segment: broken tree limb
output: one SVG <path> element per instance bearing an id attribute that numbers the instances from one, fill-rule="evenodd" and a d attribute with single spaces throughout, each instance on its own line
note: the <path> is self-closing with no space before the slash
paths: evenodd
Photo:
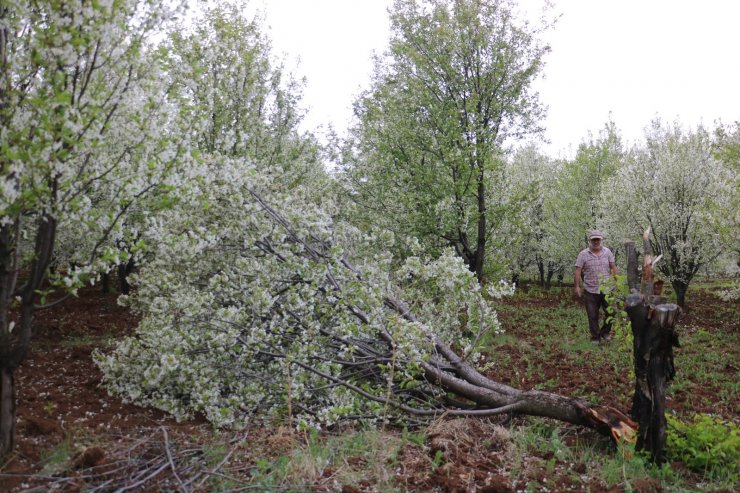
<path id="1" fill-rule="evenodd" d="M 412 362 L 421 368 L 422 372 L 417 378 L 424 383 L 423 390 L 415 389 L 412 398 L 397 388 L 391 393 L 374 393 L 358 383 L 358 375 L 365 379 L 380 378 L 382 374 L 377 367 L 379 363 L 393 361 L 399 365 L 412 364 L 395 355 L 396 342 L 388 332 L 379 329 L 376 341 L 363 340 L 360 353 L 372 357 L 361 360 L 338 362 L 343 365 L 352 379 L 321 371 L 309 361 L 291 360 L 291 364 L 322 378 L 331 385 L 340 385 L 361 395 L 366 399 L 385 404 L 409 415 L 434 417 L 445 416 L 470 416 L 493 415 L 507 413 L 548 417 L 593 429 L 617 441 L 630 440 L 635 436 L 636 423 L 618 410 L 605 406 L 596 406 L 584 400 L 536 390 L 520 390 L 495 381 L 482 374 L 443 341 L 434 336 L 428 336 L 433 348 L 428 358 Z M 326 265 L 325 284 L 319 289 L 333 292 L 337 307 L 343 297 L 343 287 L 337 274 L 339 269 L 346 268 L 358 282 L 364 282 L 362 274 L 344 258 L 334 261 L 322 252 L 330 250 L 326 244 L 311 244 L 316 239 L 300 237 L 290 223 L 254 190 L 249 190 L 263 209 L 285 233 L 292 243 L 303 247 L 302 257 L 310 261 Z M 387 294 L 383 300 L 385 307 L 409 322 L 420 323 L 404 301 Z M 370 317 L 357 306 L 348 303 L 344 308 L 362 324 L 368 325 Z M 338 343 L 354 344 L 348 337 L 332 336 Z M 277 348 L 264 356 L 276 358 L 284 357 Z M 264 253 L 270 255 L 275 251 L 270 248 L 262 248 Z M 387 384 L 376 381 L 376 388 L 385 388 Z"/>
<path id="2" fill-rule="evenodd" d="M 452 371 L 444 372 L 437 366 L 427 363 L 422 364 L 428 379 L 438 382 L 442 387 L 474 402 L 479 406 L 494 407 L 485 414 L 498 414 L 508 412 L 526 415 L 547 417 L 591 428 L 613 438 L 616 442 L 629 441 L 634 437 L 636 423 L 616 409 L 606 406 L 595 406 L 583 400 L 542 391 L 534 390 L 523 391 L 494 381 L 481 374 L 452 350 L 449 346 L 435 338 L 435 349 L 451 367 Z M 406 317 L 414 316 L 397 300 L 387 299 L 387 304 Z"/>
<path id="3" fill-rule="evenodd" d="M 675 374 L 673 347 L 679 347 L 675 326 L 680 313 L 680 308 L 661 297 L 662 281 L 654 279 L 654 267 L 660 257 L 654 259 L 648 239 L 649 228 L 643 236 L 645 249 L 640 290 L 630 284 L 632 292 L 626 299 L 626 309 L 631 321 L 633 340 L 635 380 L 635 389 L 631 411 L 631 417 L 638 422 L 637 449 L 648 451 L 654 461 L 661 462 L 665 459 L 666 423 L 665 415 L 666 389 Z M 638 279 L 636 254 L 633 242 L 626 242 L 628 280 Z"/>

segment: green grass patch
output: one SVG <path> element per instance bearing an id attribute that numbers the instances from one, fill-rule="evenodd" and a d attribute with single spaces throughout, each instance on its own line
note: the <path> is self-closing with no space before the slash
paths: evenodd
<path id="1" fill-rule="evenodd" d="M 40 473 L 41 476 L 58 474 L 66 469 L 69 461 L 74 452 L 74 448 L 71 437 L 67 436 L 61 442 L 50 449 L 42 452 L 40 457 L 42 466 Z"/>
<path id="2" fill-rule="evenodd" d="M 737 332 L 740 327 L 740 305 L 721 300 L 713 293 L 738 281 L 704 280 L 692 282 L 687 295 L 688 311 L 676 325 L 681 347 L 673 349 L 677 375 L 669 385 L 667 407 L 671 413 L 667 451 L 669 463 L 657 466 L 637 452 L 616 450 L 603 436 L 584 434 L 574 443 L 566 439 L 569 429 L 560 423 L 544 422 L 528 417 L 524 425 L 513 432 L 520 458 L 512 466 L 513 473 L 528 476 L 530 454 L 541 456 L 537 467 L 560 477 L 559 483 L 536 477 L 533 483 L 553 491 L 563 487 L 563 479 L 572 478 L 574 487 L 583 489 L 616 488 L 622 491 L 644 490 L 647 484 L 660 484 L 665 491 L 683 491 L 731 489 L 737 485 L 740 462 L 738 458 L 737 404 L 740 400 L 740 382 L 737 377 L 740 349 L 737 343 Z M 572 295 L 572 288 L 545 290 L 535 287 L 497 303 L 497 309 L 506 333 L 489 341 L 490 358 L 504 368 L 508 366 L 516 369 L 512 385 L 520 378 L 532 384 L 534 388 L 578 396 L 592 403 L 613 405 L 622 402 L 622 411 L 629 412 L 634 382 L 631 331 L 628 326 L 616 331 L 613 341 L 607 345 L 591 345 L 584 306 Z M 579 373 L 604 376 L 599 387 L 588 380 L 562 391 L 561 383 Z M 571 464 L 570 469 L 586 471 L 567 475 L 560 462 Z M 685 464 L 690 470 L 672 467 L 672 463 Z M 708 411 L 713 417 L 694 418 L 695 413 L 705 417 Z M 672 291 L 669 286 L 665 293 L 670 298 Z M 598 480 L 601 486 L 588 482 Z"/>
<path id="3" fill-rule="evenodd" d="M 696 414 L 691 421 L 685 422 L 672 415 L 668 415 L 667 451 L 670 459 L 676 461 L 681 461 L 695 471 L 702 472 L 721 479 L 734 482 L 738 480 L 738 468 L 740 464 L 740 430 L 737 424 L 707 414 Z"/>
<path id="4" fill-rule="evenodd" d="M 250 489 L 269 491 L 277 489 L 285 491 L 311 491 L 319 487 L 337 484 L 357 487 L 363 482 L 369 482 L 374 485 L 374 491 L 397 491 L 394 463 L 405 438 L 375 430 L 363 430 L 344 433 L 339 435 L 320 435 L 314 432 L 307 435 L 307 441 L 290 452 L 275 458 L 258 460 L 250 472 Z M 407 436 L 412 443 L 418 443 L 423 435 L 406 433 L 402 436 Z"/>

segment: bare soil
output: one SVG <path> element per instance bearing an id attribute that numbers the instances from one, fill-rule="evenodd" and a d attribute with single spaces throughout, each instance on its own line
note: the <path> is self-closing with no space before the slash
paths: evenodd
<path id="1" fill-rule="evenodd" d="M 230 475 L 248 478 L 263 454 L 283 453 L 306 439 L 255 425 L 237 435 L 218 434 L 204 420 L 179 423 L 164 413 L 125 403 L 100 389 L 101 373 L 90 358 L 93 349 L 105 347 L 112 339 L 132 333 L 139 319 L 115 302 L 118 295 L 87 288 L 77 297 L 37 314 L 31 351 L 16 373 L 18 426 L 15 453 L 0 465 L 0 491 L 115 491 L 126 486 L 131 491 L 208 491 L 203 473 L 191 475 L 186 482 L 182 476 L 199 464 L 203 471 L 216 471 L 220 464 L 209 464 L 206 444 L 220 443 L 230 458 Z M 546 483 L 548 491 L 611 491 L 600 480 L 589 478 L 586 465 L 561 462 L 550 453 L 533 450 L 528 458 L 512 458 L 505 444 L 479 438 L 501 432 L 500 421 L 455 420 L 453 425 L 430 431 L 426 445 L 403 442 L 396 458 L 398 487 L 414 491 L 450 491 L 511 492 Z M 528 374 L 513 365 L 495 370 L 494 379 L 524 389 L 548 382 L 548 390 L 570 396 L 590 390 L 615 397 L 611 404 L 628 412 L 632 389 L 627 368 L 616 380 L 613 372 L 586 371 L 568 354 L 558 354 L 554 357 L 536 362 L 541 370 Z M 716 390 L 709 386 L 689 387 L 684 397 L 678 393 L 668 407 L 681 412 L 713 412 L 733 418 L 736 409 L 718 409 L 709 405 Z M 700 325 L 719 331 L 738 331 L 738 321 L 717 320 L 710 316 L 716 298 L 691 299 L 694 307 L 680 323 L 689 328 Z M 313 491 L 373 491 L 373 478 L 353 485 L 337 482 L 338 471 L 327 468 L 316 481 Z M 611 446 L 591 431 L 563 424 L 566 444 L 588 441 Z M 504 320 L 508 331 L 523 340 L 533 341 L 528 325 Z M 648 479 L 631 485 L 635 491 L 663 491 L 660 484 Z M 738 348 L 734 347 L 726 369 L 730 377 L 737 374 Z M 508 462 L 524 460 L 513 477 Z M 519 347 L 512 345 L 505 348 L 516 362 Z M 558 303 L 547 299 L 532 299 L 528 304 Z M 55 462 L 54 453 L 64 456 Z"/>
<path id="2" fill-rule="evenodd" d="M 508 334 L 516 335 L 517 344 L 502 345 L 497 351 L 510 355 L 510 360 L 522 362 L 514 365 L 497 365 L 487 376 L 503 383 L 522 389 L 542 387 L 546 390 L 565 395 L 581 395 L 596 394 L 607 400 L 609 404 L 629 414 L 635 384 L 630 375 L 630 367 L 610 368 L 599 371 L 579 363 L 578 359 L 589 358 L 592 353 L 620 350 L 613 345 L 594 346 L 591 351 L 572 353 L 559 352 L 532 362 L 537 371 L 525 371 L 530 363 L 523 354 L 522 344 L 528 345 L 528 354 L 550 354 L 540 336 L 549 327 L 528 323 L 522 316 L 511 318 L 499 313 L 500 319 Z M 680 340 L 698 330 L 714 333 L 740 334 L 740 320 L 737 309 L 727 310 L 728 303 L 722 302 L 713 294 L 698 289 L 690 292 L 690 305 L 681 316 L 678 327 Z M 682 416 L 690 416 L 696 413 L 710 413 L 729 419 L 737 419 L 737 407 L 727 402 L 718 401 L 716 397 L 724 381 L 715 380 L 700 383 L 690 382 L 686 387 L 671 393 L 667 407 L 673 412 Z M 740 345 L 727 347 L 712 347 L 713 352 L 724 355 L 724 367 L 721 372 L 730 380 L 736 379 L 740 368 Z M 564 302 L 580 307 L 582 302 L 574 297 L 566 300 L 554 296 L 545 298 L 531 298 L 507 300 L 506 304 L 518 304 L 544 309 L 559 307 Z M 674 350 L 678 364 L 677 375 L 683 379 L 687 377 L 680 366 L 683 349 L 679 347 Z M 572 326 L 573 332 L 584 331 L 588 328 Z"/>

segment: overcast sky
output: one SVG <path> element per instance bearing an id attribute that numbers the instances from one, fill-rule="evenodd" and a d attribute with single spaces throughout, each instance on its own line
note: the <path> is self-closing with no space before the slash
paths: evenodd
<path id="1" fill-rule="evenodd" d="M 604 126 L 610 114 L 626 141 L 631 142 L 641 137 L 645 126 L 656 116 L 694 126 L 701 122 L 710 126 L 717 118 L 728 124 L 740 118 L 740 0 L 555 0 L 555 11 L 563 15 L 547 37 L 552 49 L 546 60 L 543 80 L 536 82 L 542 102 L 549 107 L 545 135 L 552 143 L 543 148 L 552 155 L 572 155 L 573 149 L 592 131 L 595 135 Z M 385 49 L 389 35 L 387 13 L 391 0 L 253 0 L 252 5 L 263 10 L 275 52 L 287 56 L 287 66 L 307 78 L 304 103 L 310 110 L 304 126 L 311 129 L 331 123 L 341 134 L 351 118 L 351 104 L 360 89 L 367 86 L 372 67 L 371 53 Z M 524 9 L 538 10 L 542 2 L 537 0 L 520 1 Z"/>

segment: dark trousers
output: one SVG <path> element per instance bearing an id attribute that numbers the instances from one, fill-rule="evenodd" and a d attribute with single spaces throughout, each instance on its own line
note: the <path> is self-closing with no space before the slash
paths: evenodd
<path id="1" fill-rule="evenodd" d="M 583 296 L 588 318 L 590 334 L 592 340 L 597 340 L 606 336 L 610 333 L 612 326 L 611 322 L 606 323 L 606 319 L 609 315 L 607 311 L 608 305 L 604 294 L 598 293 L 592 293 L 585 291 Z M 603 326 L 599 327 L 599 308 L 603 308 L 605 320 Z"/>

